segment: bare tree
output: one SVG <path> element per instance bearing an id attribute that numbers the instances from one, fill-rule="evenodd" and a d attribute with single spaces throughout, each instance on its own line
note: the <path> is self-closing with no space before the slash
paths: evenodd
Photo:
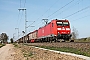
<path id="1" fill-rule="evenodd" d="M 79 35 L 78 32 L 78 31 L 74 26 L 73 28 L 72 35 L 72 39 L 77 39 Z"/>

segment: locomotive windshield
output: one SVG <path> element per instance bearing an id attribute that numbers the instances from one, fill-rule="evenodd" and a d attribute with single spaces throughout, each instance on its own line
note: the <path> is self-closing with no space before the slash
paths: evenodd
<path id="1" fill-rule="evenodd" d="M 57 22 L 57 26 L 62 26 L 62 22 Z"/>
<path id="2" fill-rule="evenodd" d="M 69 26 L 69 23 L 67 22 L 57 22 L 57 26 Z"/>
<path id="3" fill-rule="evenodd" d="M 63 26 L 69 26 L 69 23 L 67 22 L 63 22 Z"/>

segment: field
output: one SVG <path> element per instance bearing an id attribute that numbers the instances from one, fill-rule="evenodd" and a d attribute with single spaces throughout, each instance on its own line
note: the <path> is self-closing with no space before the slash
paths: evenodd
<path id="1" fill-rule="evenodd" d="M 76 39 L 75 42 L 90 42 L 90 37 L 86 38 Z"/>
<path id="2" fill-rule="evenodd" d="M 61 43 L 35 43 L 25 44 L 31 46 L 36 46 L 49 49 L 61 51 L 65 52 L 69 52 L 81 55 L 89 56 L 90 58 L 90 43 L 85 42 L 83 43 L 77 42 L 79 43 L 74 42 L 70 43 L 71 42 L 65 42 Z"/>

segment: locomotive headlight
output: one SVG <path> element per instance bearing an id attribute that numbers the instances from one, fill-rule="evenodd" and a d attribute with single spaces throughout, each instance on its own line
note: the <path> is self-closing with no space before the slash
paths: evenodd
<path id="1" fill-rule="evenodd" d="M 66 28 L 66 30 L 70 30 L 70 28 Z"/>
<path id="2" fill-rule="evenodd" d="M 70 33 L 69 31 L 68 33 Z"/>
<path id="3" fill-rule="evenodd" d="M 57 28 L 57 30 L 61 30 L 61 28 Z"/>

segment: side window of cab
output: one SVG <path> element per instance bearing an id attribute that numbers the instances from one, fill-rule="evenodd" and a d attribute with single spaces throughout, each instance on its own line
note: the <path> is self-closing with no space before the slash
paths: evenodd
<path id="1" fill-rule="evenodd" d="M 52 28 L 54 26 L 53 22 L 52 24 Z"/>

